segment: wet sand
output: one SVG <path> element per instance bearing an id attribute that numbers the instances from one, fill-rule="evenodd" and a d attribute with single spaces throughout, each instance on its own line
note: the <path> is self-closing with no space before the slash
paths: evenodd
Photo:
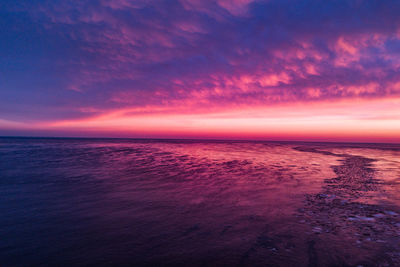
<path id="1" fill-rule="evenodd" d="M 374 193 L 385 193 L 381 185 L 385 182 L 376 178 L 376 172 L 370 163 L 377 161 L 371 158 L 346 154 L 339 154 L 308 147 L 295 147 L 294 149 L 299 151 L 339 157 L 341 164 L 331 166 L 337 177 L 325 179 L 321 192 L 313 194 L 305 194 L 302 207 L 297 210 L 296 216 L 297 220 L 288 222 L 285 227 L 276 226 L 265 230 L 258 236 L 256 241 L 242 257 L 240 265 L 245 266 L 362 266 L 400 266 L 400 207 L 391 203 L 367 204 L 368 200 L 374 198 Z"/>
<path id="2" fill-rule="evenodd" d="M 310 249 L 309 266 L 323 265 L 368 266 L 400 266 L 400 210 L 398 206 L 382 203 L 378 205 L 364 203 L 361 199 L 369 193 L 383 190 L 381 185 L 383 181 L 376 178 L 375 171 L 370 164 L 376 160 L 369 158 L 344 154 L 339 154 L 308 148 L 295 148 L 301 151 L 341 157 L 341 165 L 332 167 L 337 176 L 326 180 L 322 191 L 317 194 L 310 194 L 306 196 L 305 207 L 299 210 L 299 217 L 303 222 L 311 227 L 312 232 L 309 237 Z M 328 255 L 318 255 L 318 245 L 329 247 L 339 255 L 343 255 L 342 258 L 333 259 Z"/>

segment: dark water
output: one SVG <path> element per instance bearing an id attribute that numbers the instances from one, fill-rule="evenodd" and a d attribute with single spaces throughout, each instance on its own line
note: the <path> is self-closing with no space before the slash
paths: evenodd
<path id="1" fill-rule="evenodd" d="M 136 266 L 173 265 L 198 266 L 239 265 L 252 266 L 318 266 L 333 265 L 396 266 L 400 257 L 397 237 L 400 233 L 400 222 L 397 214 L 400 201 L 400 148 L 394 145 L 330 144 L 190 141 L 87 139 L 42 139 L 0 138 L 0 266 L 75 265 L 123 265 Z M 348 180 L 354 171 L 362 174 Z M 370 180 L 359 180 L 367 175 Z M 360 188 L 360 183 L 369 184 Z M 336 180 L 325 180 L 337 176 Z"/>

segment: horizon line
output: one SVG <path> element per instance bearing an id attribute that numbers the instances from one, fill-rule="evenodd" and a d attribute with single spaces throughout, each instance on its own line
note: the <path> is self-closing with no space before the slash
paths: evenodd
<path id="1" fill-rule="evenodd" d="M 258 139 L 260 140 L 252 139 L 236 139 L 200 138 L 184 138 L 186 137 L 178 138 L 170 138 L 166 137 L 162 138 L 138 137 L 90 137 L 86 136 L 82 137 L 76 136 L 38 136 L 18 135 L 10 136 L 4 135 L 0 135 L 0 138 L 10 138 L 33 139 L 101 139 L 124 140 L 128 139 L 133 140 L 147 140 L 170 141 L 203 141 L 226 142 L 259 142 L 282 143 L 320 143 L 343 144 L 372 144 L 395 145 L 400 145 L 400 142 L 396 143 L 382 142 L 372 142 L 350 141 L 327 141 L 293 140 L 276 140 Z"/>

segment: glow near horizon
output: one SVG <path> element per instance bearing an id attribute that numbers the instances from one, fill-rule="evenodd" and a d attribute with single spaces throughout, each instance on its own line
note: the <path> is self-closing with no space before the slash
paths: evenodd
<path id="1" fill-rule="evenodd" d="M 373 142 L 399 142 L 400 122 L 400 109 L 395 109 L 400 103 L 400 98 L 392 99 L 363 101 L 359 102 L 355 105 L 355 101 L 350 102 L 316 103 L 289 105 L 275 106 L 268 108 L 262 107 L 236 111 L 223 111 L 212 113 L 188 114 L 172 113 L 160 114 L 128 115 L 135 110 L 129 109 L 116 111 L 93 118 L 42 123 L 37 123 L 36 128 L 66 133 L 66 136 L 93 136 L 126 137 L 199 138 L 244 139 L 280 140 L 350 141 Z M 9 129 L 16 128 L 33 129 L 32 124 L 11 124 Z M 2 125 L 8 125 L 4 121 Z"/>

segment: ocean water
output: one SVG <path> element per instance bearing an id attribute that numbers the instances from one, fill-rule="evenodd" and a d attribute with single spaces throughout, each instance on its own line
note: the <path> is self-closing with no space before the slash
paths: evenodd
<path id="1" fill-rule="evenodd" d="M 107 139 L 14 138 L 0 138 L 0 266 L 68 266 L 107 265 L 130 266 L 322 266 L 333 265 L 398 266 L 400 255 L 399 243 L 400 227 L 400 149 L 399 145 L 265 142 Z"/>

